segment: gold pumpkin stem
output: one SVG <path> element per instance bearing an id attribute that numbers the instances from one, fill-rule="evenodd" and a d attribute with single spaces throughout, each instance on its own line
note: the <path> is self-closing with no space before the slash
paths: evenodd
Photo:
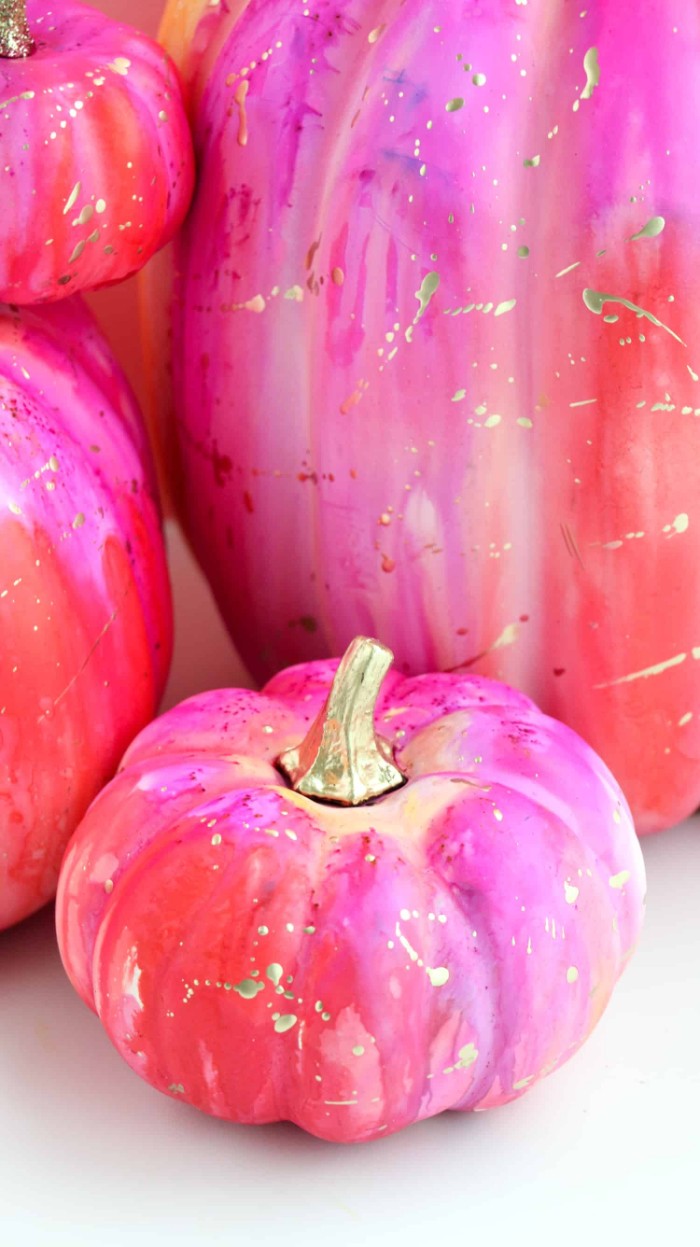
<path id="1" fill-rule="evenodd" d="M 27 58 L 34 50 L 35 44 L 32 39 L 26 14 L 26 0 L 0 0 L 0 58 Z"/>
<path id="2" fill-rule="evenodd" d="M 393 652 L 376 640 L 360 637 L 352 642 L 340 662 L 327 700 L 302 743 L 282 754 L 277 763 L 296 791 L 315 799 L 348 806 L 357 806 L 391 791 L 405 783 L 405 777 L 394 763 L 391 744 L 375 733 L 374 712 L 382 683 L 393 660 Z"/>

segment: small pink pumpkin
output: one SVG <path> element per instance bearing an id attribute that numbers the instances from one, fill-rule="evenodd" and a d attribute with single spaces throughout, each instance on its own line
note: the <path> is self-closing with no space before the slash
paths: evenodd
<path id="1" fill-rule="evenodd" d="M 392 655 L 379 644 L 359 638 L 341 661 L 316 661 L 281 672 L 261 693 L 233 690 L 204 693 L 180 705 L 144 730 L 127 753 L 118 776 L 95 801 L 69 847 L 59 883 L 57 923 L 63 962 L 78 993 L 96 1011 L 125 1061 L 152 1085 L 217 1116 L 253 1124 L 288 1119 L 325 1140 L 369 1140 L 446 1109 L 486 1108 L 509 1100 L 571 1056 L 597 1022 L 640 933 L 644 883 L 642 857 L 626 802 L 606 767 L 572 731 L 542 714 L 527 698 L 486 678 L 441 674 L 407 679 L 391 673 L 374 705 Z"/>
<path id="2" fill-rule="evenodd" d="M 113 773 L 127 744 L 155 713 L 167 673 L 171 647 L 171 607 L 153 471 L 143 423 L 116 363 L 79 299 L 21 313 L 0 307 L 0 929 L 24 917 L 53 897 L 65 844 L 93 797 Z"/>
<path id="3" fill-rule="evenodd" d="M 175 233 L 187 210 L 193 186 L 192 144 L 177 71 L 165 52 L 144 35 L 72 0 L 53 0 L 50 6 L 38 0 L 25 0 L 1 0 L 0 23 L 0 300 L 21 304 L 60 299 L 81 290 L 120 280 L 139 269 Z"/>

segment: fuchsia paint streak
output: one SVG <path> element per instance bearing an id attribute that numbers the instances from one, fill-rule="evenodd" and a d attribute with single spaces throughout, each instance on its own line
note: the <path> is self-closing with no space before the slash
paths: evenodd
<path id="1" fill-rule="evenodd" d="M 686 0 L 576 4 L 555 0 L 431 3 L 393 0 L 241 1 L 217 7 L 172 2 L 162 34 L 183 70 L 194 127 L 200 179 L 192 212 L 175 248 L 172 312 L 174 388 L 182 515 L 236 641 L 252 671 L 268 674 L 285 663 L 337 652 L 359 631 L 385 640 L 406 672 L 470 667 L 524 688 L 596 746 L 622 783 L 643 832 L 670 824 L 700 801 L 700 393 L 700 213 L 694 172 L 700 15 Z"/>
<path id="2" fill-rule="evenodd" d="M 645 872 L 625 798 L 603 764 L 573 732 L 541 714 L 527 698 L 484 678 L 464 676 L 387 677 L 376 716 L 377 728 L 391 741 L 409 782 L 393 794 L 351 810 L 319 804 L 286 788 L 273 763 L 282 750 L 299 742 L 325 699 L 336 664 L 327 660 L 284 671 L 260 693 L 227 689 L 195 696 L 150 725 L 130 747 L 118 775 L 93 804 L 68 849 L 59 886 L 56 921 L 64 964 L 78 993 L 98 1014 L 122 1057 L 149 1083 L 214 1115 L 252 1124 L 287 1118 L 322 1138 L 345 1142 L 371 1139 L 447 1109 L 486 1108 L 509 1100 L 571 1056 L 595 1025 L 639 936 Z"/>
<path id="3" fill-rule="evenodd" d="M 172 237 L 185 215 L 193 185 L 192 145 L 177 70 L 161 48 L 145 36 L 71 0 L 28 0 L 28 17 L 37 49 L 26 59 L 0 59 L 0 300 L 21 304 L 60 299 L 77 291 L 117 281 L 140 269 L 154 252 Z"/>
<path id="4" fill-rule="evenodd" d="M 91 319 L 78 300 L 59 307 L 19 313 L 0 308 L 0 929 L 30 913 L 53 896 L 61 857 L 69 836 L 102 784 L 111 776 L 126 745 L 155 712 L 167 672 L 171 646 L 170 599 L 152 467 L 143 427 L 127 386 Z"/>

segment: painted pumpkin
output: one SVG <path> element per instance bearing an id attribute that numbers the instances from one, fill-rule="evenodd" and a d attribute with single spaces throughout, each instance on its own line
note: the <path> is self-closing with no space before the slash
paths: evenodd
<path id="1" fill-rule="evenodd" d="M 95 801 L 68 848 L 58 888 L 57 925 L 63 961 L 76 990 L 98 1014 L 118 1051 L 147 1082 L 214 1115 L 249 1124 L 288 1119 L 322 1138 L 343 1142 L 371 1139 L 447 1109 L 481 1109 L 507 1102 L 572 1055 L 594 1026 L 639 935 L 644 881 L 641 852 L 625 800 L 605 766 L 571 730 L 544 716 L 521 694 L 478 676 L 388 677 L 375 714 L 375 702 L 392 654 L 377 643 L 359 638 L 340 663 L 323 660 L 284 671 L 260 693 L 230 690 L 205 693 L 181 704 L 148 727 L 128 750 L 118 776 Z"/>
<path id="2" fill-rule="evenodd" d="M 151 462 L 143 426 L 127 386 L 86 310 L 75 300 L 61 306 L 20 313 L 0 308 L 0 929 L 34 911 L 54 894 L 60 861 L 68 839 L 93 797 L 114 771 L 127 744 L 155 713 L 167 672 L 171 647 L 170 599 Z"/>
<path id="3" fill-rule="evenodd" d="M 2 0 L 0 7 L 0 191 L 3 209 L 0 221 L 0 300 L 21 304 L 60 299 L 79 290 L 117 281 L 140 269 L 154 252 L 171 238 L 187 210 L 193 183 L 193 150 L 176 69 L 163 50 L 145 36 L 71 0 L 57 0 L 48 6 L 40 0 L 28 0 L 26 21 L 24 0 Z"/>
<path id="4" fill-rule="evenodd" d="M 193 210 L 173 253 L 172 348 L 153 347 L 174 373 L 175 419 L 164 425 L 184 520 L 237 644 L 254 674 L 340 650 L 357 631 L 385 637 L 403 671 L 473 669 L 521 687 L 579 731 L 602 755 L 622 784 L 643 832 L 677 821 L 700 802 L 700 400 L 700 217 L 693 178 L 700 13 L 683 0 L 574 5 L 558 0 L 405 3 L 401 0 L 321 0 L 310 8 L 273 0 L 241 0 L 220 6 L 171 0 L 162 35 L 184 71 L 200 175 Z"/>

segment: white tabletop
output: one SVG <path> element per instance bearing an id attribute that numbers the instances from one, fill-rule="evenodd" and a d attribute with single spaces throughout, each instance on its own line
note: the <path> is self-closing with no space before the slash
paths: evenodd
<path id="1" fill-rule="evenodd" d="M 154 1092 L 122 1063 L 95 1018 L 75 996 L 62 972 L 48 910 L 0 937 L 0 1240 L 5 1247 L 118 1247 L 165 1244 L 297 1247 L 357 1247 L 362 1244 L 504 1247 L 508 1244 L 612 1242 L 681 1244 L 696 1242 L 696 1183 L 700 1165 L 700 818 L 644 842 L 649 880 L 648 916 L 640 948 L 593 1037 L 569 1064 L 510 1106 L 478 1115 L 448 1114 L 376 1143 L 345 1147 L 321 1143 L 289 1125 L 256 1128 L 227 1126 Z M 229 682 L 241 670 L 178 536 L 170 531 L 180 627 L 169 701 L 207 685 Z"/>

